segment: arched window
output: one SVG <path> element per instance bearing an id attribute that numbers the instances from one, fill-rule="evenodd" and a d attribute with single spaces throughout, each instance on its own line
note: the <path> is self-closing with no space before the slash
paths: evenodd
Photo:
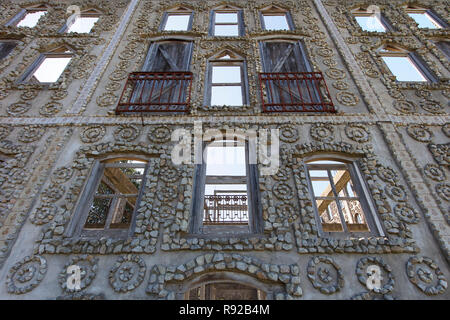
<path id="1" fill-rule="evenodd" d="M 261 217 L 259 205 L 256 164 L 249 164 L 248 145 L 246 140 L 219 140 L 204 144 L 203 163 L 196 168 L 193 214 L 192 219 L 192 232 L 208 234 L 228 231 L 232 233 L 240 232 L 247 233 L 261 233 Z"/>
<path id="2" fill-rule="evenodd" d="M 317 217 L 319 228 L 321 235 L 339 236 L 339 234 L 363 235 L 383 235 L 381 227 L 375 215 L 374 207 L 371 201 L 370 196 L 355 161 L 344 160 L 331 157 L 324 157 L 320 158 L 314 158 L 306 162 L 311 197 L 312 197 Z"/>
<path id="3" fill-rule="evenodd" d="M 106 235 L 114 235 L 127 236 L 134 220 L 145 181 L 147 169 L 147 161 L 137 158 L 117 158 L 96 162 L 92 172 L 79 203 L 71 228 L 69 228 L 74 235 L 91 236 L 96 237 Z"/>

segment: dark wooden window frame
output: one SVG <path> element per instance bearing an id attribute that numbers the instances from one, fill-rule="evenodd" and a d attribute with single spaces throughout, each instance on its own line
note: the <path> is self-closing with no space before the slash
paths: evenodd
<path id="1" fill-rule="evenodd" d="M 209 36 L 215 36 L 215 26 L 218 25 L 237 25 L 238 27 L 238 35 L 236 36 L 244 36 L 245 34 L 245 26 L 244 21 L 243 10 L 241 9 L 216 9 L 211 11 L 210 16 Z M 236 13 L 237 15 L 237 22 L 236 24 L 228 23 L 216 23 L 215 20 L 216 13 Z M 220 37 L 224 37 L 222 36 L 217 36 Z"/>
<path id="2" fill-rule="evenodd" d="M 315 214 L 316 224 L 318 229 L 319 237 L 334 238 L 339 239 L 353 237 L 372 237 L 374 236 L 381 237 L 385 236 L 384 229 L 377 216 L 375 206 L 367 185 L 360 171 L 357 158 L 347 157 L 341 157 L 322 155 L 315 155 L 303 159 L 309 191 L 310 196 L 313 204 Z M 349 232 L 346 227 L 344 218 L 341 214 L 341 209 L 339 209 L 341 222 L 344 231 L 340 232 L 324 232 L 316 203 L 309 171 L 309 167 L 319 171 L 321 166 L 323 168 L 334 166 L 331 164 L 322 164 L 312 165 L 307 163 L 323 160 L 337 161 L 346 164 L 354 187 L 358 195 L 359 201 L 369 228 L 371 232 Z M 336 201 L 338 206 L 340 206 L 340 202 Z"/>
<path id="3" fill-rule="evenodd" d="M 148 175 L 151 170 L 149 170 L 150 162 L 148 158 L 136 155 L 124 155 L 111 156 L 96 160 L 91 169 L 88 178 L 75 208 L 73 216 L 66 229 L 65 236 L 72 238 L 79 237 L 93 239 L 98 239 L 102 237 L 121 238 L 119 239 L 131 238 L 134 232 L 136 225 L 136 217 L 143 195 Z M 97 191 L 102 179 L 105 167 L 105 164 L 119 160 L 134 160 L 146 162 L 141 184 L 136 201 L 136 205 L 133 211 L 131 222 L 128 229 L 122 229 L 108 228 L 108 220 L 105 224 L 106 228 L 102 230 L 93 230 L 85 229 L 84 226 Z M 112 215 L 108 213 L 107 219 L 111 222 Z"/>
<path id="4" fill-rule="evenodd" d="M 259 190 L 259 176 L 257 164 L 249 164 L 249 142 L 246 138 L 245 145 L 246 171 L 246 178 L 248 201 L 248 226 L 251 234 L 261 234 L 263 230 L 262 208 Z M 203 163 L 195 165 L 194 183 L 193 192 L 193 199 L 191 209 L 191 217 L 190 232 L 193 234 L 201 234 L 203 226 L 203 205 L 205 193 L 206 175 L 206 163 L 203 157 Z M 208 145 L 214 142 L 203 142 L 203 155 L 206 156 L 206 149 Z M 216 141 L 221 143 L 222 140 Z"/>

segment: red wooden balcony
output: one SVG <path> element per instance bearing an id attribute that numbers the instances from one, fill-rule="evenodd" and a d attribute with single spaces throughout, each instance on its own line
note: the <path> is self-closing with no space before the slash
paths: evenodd
<path id="1" fill-rule="evenodd" d="M 303 72 L 299 73 L 259 73 L 261 99 L 263 112 L 336 112 L 329 91 L 322 73 L 320 72 Z"/>
<path id="2" fill-rule="evenodd" d="M 163 113 L 185 113 L 189 112 L 192 79 L 193 77 L 191 72 L 132 72 L 129 76 L 116 109 L 116 114 L 127 113 L 150 113 L 154 112 Z"/>
<path id="3" fill-rule="evenodd" d="M 205 195 L 204 200 L 204 218 L 203 225 L 248 225 L 248 214 L 247 195 L 225 195 L 221 196 L 217 195 Z"/>

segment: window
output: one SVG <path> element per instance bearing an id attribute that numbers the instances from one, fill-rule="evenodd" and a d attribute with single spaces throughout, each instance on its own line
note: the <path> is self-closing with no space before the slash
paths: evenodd
<path id="1" fill-rule="evenodd" d="M 88 10 L 84 11 L 69 24 L 64 25 L 60 32 L 70 33 L 74 32 L 81 33 L 90 33 L 91 29 L 94 27 L 95 23 L 99 20 L 101 13 L 96 10 L 92 9 L 93 10 Z"/>
<path id="2" fill-rule="evenodd" d="M 243 17 L 242 10 L 228 6 L 223 6 L 212 11 L 211 20 L 210 35 L 219 36 L 243 36 Z"/>
<path id="3" fill-rule="evenodd" d="M 147 170 L 147 162 L 139 159 L 122 159 L 113 159 L 101 162 L 96 162 L 91 177 L 80 201 L 80 206 L 76 214 L 77 219 L 73 222 L 71 230 L 75 230 L 75 235 L 89 236 L 110 235 L 120 235 L 125 236 L 129 233 L 139 202 L 141 192 L 142 192 Z"/>
<path id="4" fill-rule="evenodd" d="M 45 5 L 40 5 L 42 6 L 33 7 L 24 9 L 6 24 L 7 26 L 26 27 L 32 28 L 36 26 L 41 17 L 45 15 L 47 13 L 47 9 Z"/>
<path id="5" fill-rule="evenodd" d="M 0 40 L 0 61 L 8 56 L 17 45 L 17 43 L 16 41 L 6 40 Z"/>
<path id="6" fill-rule="evenodd" d="M 446 23 L 435 14 L 432 10 L 418 7 L 408 6 L 405 10 L 408 15 L 417 23 L 419 28 L 440 29 L 446 27 Z"/>
<path id="7" fill-rule="evenodd" d="M 375 221 L 373 206 L 370 201 L 367 190 L 362 180 L 361 175 L 355 162 L 344 161 L 340 160 L 321 160 L 315 160 L 307 161 L 306 165 L 310 187 L 310 192 L 312 196 L 316 212 L 317 221 L 322 235 L 328 235 L 339 236 L 339 234 L 358 234 L 365 235 L 369 234 L 382 235 L 380 224 Z"/>
<path id="8" fill-rule="evenodd" d="M 21 82 L 40 83 L 52 83 L 56 82 L 64 71 L 66 67 L 72 59 L 72 53 L 69 49 L 65 47 L 61 47 L 51 51 L 47 53 L 42 54 L 22 77 Z"/>
<path id="9" fill-rule="evenodd" d="M 203 164 L 197 165 L 196 172 L 192 229 L 194 233 L 202 233 L 207 234 L 227 230 L 231 232 L 261 232 L 261 220 L 258 206 L 257 182 L 256 165 L 248 163 L 248 143 L 244 140 L 233 139 L 219 140 L 205 144 Z"/>
<path id="10" fill-rule="evenodd" d="M 379 50 L 382 59 L 396 79 L 397 81 L 412 82 L 419 82 L 436 81 L 436 79 L 428 69 L 426 68 L 424 63 L 416 54 L 395 46 L 387 45 Z"/>
<path id="11" fill-rule="evenodd" d="M 247 104 L 246 79 L 247 77 L 244 71 L 246 69 L 245 62 L 243 58 L 229 51 L 225 51 L 209 60 L 208 74 L 207 78 L 209 82 L 208 90 L 206 90 L 207 98 L 206 104 L 213 106 L 240 106 Z"/>
<path id="12" fill-rule="evenodd" d="M 359 8 L 352 11 L 355 18 L 360 27 L 365 31 L 374 32 L 384 32 L 389 31 L 393 29 L 381 13 L 370 12 L 363 9 Z"/>
<path id="13" fill-rule="evenodd" d="M 274 6 L 261 10 L 261 21 L 263 30 L 272 30 L 276 31 L 281 30 L 292 30 L 294 29 L 292 20 L 289 12 L 286 10 Z"/>
<path id="14" fill-rule="evenodd" d="M 191 30 L 192 26 L 192 21 L 193 15 L 192 11 L 186 8 L 180 7 L 169 11 L 164 14 L 161 25 L 160 30 L 163 31 L 187 31 Z"/>

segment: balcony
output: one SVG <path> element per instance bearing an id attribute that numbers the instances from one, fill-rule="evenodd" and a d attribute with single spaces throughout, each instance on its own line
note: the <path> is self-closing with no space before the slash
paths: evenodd
<path id="1" fill-rule="evenodd" d="M 329 91 L 322 73 L 320 72 L 304 72 L 300 73 L 259 73 L 261 99 L 263 112 L 336 112 Z"/>
<path id="2" fill-rule="evenodd" d="M 204 200 L 204 218 L 203 225 L 248 225 L 248 214 L 247 195 L 224 195 L 220 196 L 216 195 L 205 195 Z"/>
<path id="3" fill-rule="evenodd" d="M 123 91 L 116 109 L 116 114 L 131 113 L 189 113 L 192 79 L 193 77 L 191 72 L 135 72 L 130 74 Z"/>

